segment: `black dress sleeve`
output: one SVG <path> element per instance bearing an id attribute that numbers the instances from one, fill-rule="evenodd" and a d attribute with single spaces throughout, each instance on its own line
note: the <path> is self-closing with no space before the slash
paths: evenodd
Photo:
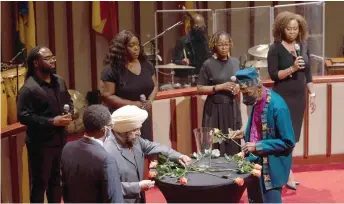
<path id="1" fill-rule="evenodd" d="M 198 85 L 210 85 L 209 78 L 208 69 L 208 65 L 207 61 L 205 62 L 204 62 L 200 70 L 198 81 Z"/>
<path id="2" fill-rule="evenodd" d="M 112 67 L 108 66 L 106 66 L 102 72 L 101 75 L 101 80 L 105 82 L 109 82 L 116 83 L 117 79 L 118 79 L 118 75 L 116 69 Z"/>
<path id="3" fill-rule="evenodd" d="M 145 63 L 146 66 L 149 70 L 151 76 L 155 75 L 156 74 L 156 70 L 153 64 L 147 60 Z"/>
<path id="4" fill-rule="evenodd" d="M 311 61 L 310 56 L 310 54 L 308 49 L 307 48 L 307 52 L 306 55 L 307 53 L 308 63 L 306 65 L 305 75 L 306 79 L 306 83 L 308 83 L 312 82 L 312 75 L 310 67 L 310 59 Z"/>
<path id="5" fill-rule="evenodd" d="M 278 49 L 276 45 L 277 44 L 272 44 L 269 49 L 267 58 L 268 66 L 268 70 L 270 77 L 273 81 L 279 81 L 278 74 L 279 70 L 278 53 Z"/>

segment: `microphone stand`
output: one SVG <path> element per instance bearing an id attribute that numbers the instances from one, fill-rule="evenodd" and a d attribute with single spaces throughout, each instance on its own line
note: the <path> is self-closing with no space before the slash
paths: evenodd
<path id="1" fill-rule="evenodd" d="M 18 99 L 19 85 L 19 66 L 17 63 L 16 68 L 17 85 L 16 88 L 16 100 Z M 10 62 L 12 65 L 16 60 L 16 59 L 24 53 L 25 49 L 24 47 L 23 49 L 16 54 L 16 56 L 14 56 Z"/>
<path id="2" fill-rule="evenodd" d="M 151 53 L 155 55 L 154 56 L 153 65 L 156 66 L 156 48 L 155 44 L 156 46 L 155 40 L 156 40 L 160 37 L 162 36 L 168 31 L 174 28 L 175 27 L 176 27 L 183 24 L 183 21 L 180 21 L 175 24 L 171 26 L 162 32 L 145 43 L 144 42 L 143 47 L 147 45 L 149 43 L 151 43 Z"/>

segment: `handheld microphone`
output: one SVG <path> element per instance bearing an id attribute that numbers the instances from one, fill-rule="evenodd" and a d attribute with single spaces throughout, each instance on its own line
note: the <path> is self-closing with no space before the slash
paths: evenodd
<path id="1" fill-rule="evenodd" d="M 231 81 L 236 83 L 237 81 L 237 80 L 236 76 L 233 76 L 229 79 L 231 79 Z"/>
<path id="2" fill-rule="evenodd" d="M 145 101 L 146 103 L 146 96 L 143 94 L 141 94 L 140 97 L 140 101 L 144 103 Z"/>
<path id="3" fill-rule="evenodd" d="M 68 114 L 70 110 L 70 106 L 67 104 L 66 103 L 63 107 L 64 111 L 64 114 Z"/>
<path id="4" fill-rule="evenodd" d="M 301 56 L 300 45 L 296 43 L 295 45 L 294 43 L 294 48 L 296 52 L 296 56 L 298 57 Z"/>
<path id="5" fill-rule="evenodd" d="M 140 100 L 142 103 L 146 103 L 146 96 L 143 94 L 140 95 Z M 143 106 L 142 109 L 145 109 L 145 106 Z"/>

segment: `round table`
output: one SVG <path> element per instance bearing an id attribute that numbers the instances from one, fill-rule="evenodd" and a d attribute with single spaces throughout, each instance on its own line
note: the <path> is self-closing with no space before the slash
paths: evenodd
<path id="1" fill-rule="evenodd" d="M 186 185 L 182 185 L 178 182 L 176 182 L 176 178 L 165 178 L 162 180 L 156 180 L 156 184 L 159 188 L 168 203 L 236 203 L 240 201 L 241 197 L 247 186 L 247 183 L 250 183 L 254 177 L 250 173 L 246 174 L 238 174 L 233 171 L 227 171 L 223 172 L 210 172 L 214 174 L 221 176 L 222 175 L 227 175 L 230 173 L 232 178 L 240 177 L 244 179 L 245 182 L 243 186 L 237 186 L 232 179 L 228 179 L 222 178 L 204 173 L 195 172 L 191 172 L 187 174 L 188 183 Z M 212 168 L 221 168 L 234 169 L 237 165 L 233 162 L 229 163 L 222 157 L 216 159 L 212 159 Z"/>

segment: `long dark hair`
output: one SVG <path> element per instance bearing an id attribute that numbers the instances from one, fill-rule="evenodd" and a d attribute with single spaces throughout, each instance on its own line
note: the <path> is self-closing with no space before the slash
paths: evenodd
<path id="1" fill-rule="evenodd" d="M 129 31 L 125 30 L 124 30 L 120 32 L 119 32 L 117 36 L 114 37 L 110 44 L 109 50 L 104 61 L 105 66 L 106 65 L 111 65 L 111 67 L 115 67 L 120 66 L 118 67 L 123 67 L 128 58 L 126 48 L 128 43 L 132 37 L 136 37 L 139 39 L 136 35 Z M 140 51 L 139 56 L 138 58 L 140 62 L 142 62 L 146 61 L 146 56 L 143 49 L 142 45 L 140 43 Z"/>
<path id="2" fill-rule="evenodd" d="M 28 68 L 25 78 L 26 81 L 30 76 L 34 76 L 35 75 L 35 71 L 34 60 L 36 60 L 41 56 L 39 52 L 41 48 L 40 46 L 37 46 L 32 49 L 31 50 L 28 55 L 27 58 L 27 70 Z"/>

